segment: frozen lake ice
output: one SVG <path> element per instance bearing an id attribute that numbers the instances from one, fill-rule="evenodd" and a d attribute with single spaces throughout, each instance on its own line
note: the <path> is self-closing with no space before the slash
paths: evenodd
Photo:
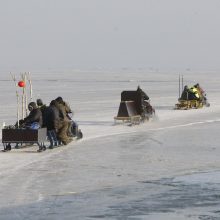
<path id="1" fill-rule="evenodd" d="M 134 73 L 120 72 L 105 73 L 99 72 L 81 72 L 73 71 L 60 74 L 55 72 L 47 73 L 32 73 L 34 99 L 40 97 L 47 103 L 59 95 L 69 102 L 74 111 L 74 118 L 78 123 L 84 134 L 84 138 L 78 142 L 39 154 L 35 153 L 37 147 L 16 150 L 6 153 L 0 153 L 1 166 L 0 199 L 0 219 L 117 219 L 199 219 L 203 220 L 220 218 L 219 202 L 220 178 L 219 144 L 220 140 L 219 132 L 220 120 L 219 114 L 220 110 L 220 91 L 219 87 L 220 77 L 217 73 L 209 73 L 185 74 L 184 79 L 186 84 L 192 85 L 199 81 L 206 91 L 212 107 L 195 110 L 185 111 L 178 111 L 172 110 L 178 98 L 178 74 L 168 74 L 138 72 Z M 155 106 L 157 115 L 156 119 L 144 124 L 137 126 L 114 125 L 113 117 L 117 114 L 121 90 L 136 90 L 137 84 L 141 86 L 151 98 L 151 104 Z M 16 119 L 16 100 L 14 88 L 9 74 L 2 74 L 0 78 L 1 89 L 0 98 L 3 107 L 0 110 L 1 121 L 11 125 Z"/>

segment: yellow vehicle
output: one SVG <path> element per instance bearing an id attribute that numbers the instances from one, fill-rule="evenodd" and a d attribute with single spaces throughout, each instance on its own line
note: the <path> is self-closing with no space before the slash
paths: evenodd
<path id="1" fill-rule="evenodd" d="M 188 87 L 186 84 L 183 89 L 183 76 L 182 79 L 182 87 L 180 90 L 181 82 L 180 82 L 181 80 L 179 76 L 179 97 L 178 102 L 179 103 L 175 104 L 175 109 L 185 110 L 192 109 L 196 109 L 201 108 L 204 106 L 209 107 L 210 105 L 207 100 L 205 93 L 199 85 L 198 83 L 195 85 L 191 87 Z M 182 94 L 181 92 L 182 89 Z"/>

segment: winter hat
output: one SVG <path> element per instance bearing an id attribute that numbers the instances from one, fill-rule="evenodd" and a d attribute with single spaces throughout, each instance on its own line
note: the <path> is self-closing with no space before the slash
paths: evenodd
<path id="1" fill-rule="evenodd" d="M 42 106 L 43 104 L 43 103 L 42 99 L 37 99 L 37 106 Z"/>
<path id="2" fill-rule="evenodd" d="M 59 103 L 63 103 L 63 101 L 62 97 L 57 97 L 55 100 Z"/>
<path id="3" fill-rule="evenodd" d="M 28 108 L 31 112 L 32 110 L 37 108 L 37 104 L 35 102 L 31 102 L 28 104 Z"/>
<path id="4" fill-rule="evenodd" d="M 52 100 L 50 103 L 50 106 L 54 106 L 55 105 L 56 106 L 57 105 L 57 101 L 56 100 Z"/>

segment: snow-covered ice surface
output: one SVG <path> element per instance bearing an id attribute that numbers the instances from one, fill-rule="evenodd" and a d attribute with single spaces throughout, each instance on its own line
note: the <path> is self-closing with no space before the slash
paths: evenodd
<path id="1" fill-rule="evenodd" d="M 69 145 L 40 153 L 36 153 L 37 146 L 16 150 L 6 153 L 0 153 L 0 219 L 37 219 L 136 219 L 164 220 L 183 219 L 220 219 L 220 134 L 220 73 L 184 73 L 185 84 L 192 85 L 199 82 L 207 92 L 211 107 L 195 110 L 184 111 L 172 110 L 178 98 L 178 74 L 170 73 L 123 72 L 83 72 L 78 71 L 60 72 L 32 72 L 34 99 L 41 97 L 47 104 L 58 96 L 62 96 L 71 106 L 74 111 L 74 118 L 78 123 L 84 134 L 84 138 Z M 151 98 L 151 103 L 156 109 L 156 119 L 138 126 L 114 125 L 113 117 L 117 115 L 121 90 L 136 90 L 137 85 L 141 86 Z M 0 77 L 0 99 L 1 103 L 0 116 L 0 123 L 13 124 L 16 119 L 16 101 L 14 85 L 9 74 L 1 72 Z"/>

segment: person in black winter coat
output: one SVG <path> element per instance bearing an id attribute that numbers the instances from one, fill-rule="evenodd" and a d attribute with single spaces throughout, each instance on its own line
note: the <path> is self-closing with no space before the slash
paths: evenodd
<path id="1" fill-rule="evenodd" d="M 180 98 L 178 99 L 181 100 L 189 100 L 190 96 L 190 91 L 187 85 L 185 85 Z"/>
<path id="2" fill-rule="evenodd" d="M 27 127 L 31 125 L 32 123 L 37 122 L 41 128 L 43 124 L 43 122 L 42 113 L 40 109 L 37 106 L 35 102 L 31 102 L 28 104 L 28 108 L 30 112 L 28 116 L 25 118 L 23 119 L 25 120 L 20 120 L 20 125 L 23 127 Z"/>
<path id="3" fill-rule="evenodd" d="M 56 106 L 55 100 L 52 100 L 49 106 L 44 109 L 43 118 L 43 127 L 46 127 L 48 131 L 53 130 L 58 131 L 60 118 L 59 117 L 59 111 Z"/>

